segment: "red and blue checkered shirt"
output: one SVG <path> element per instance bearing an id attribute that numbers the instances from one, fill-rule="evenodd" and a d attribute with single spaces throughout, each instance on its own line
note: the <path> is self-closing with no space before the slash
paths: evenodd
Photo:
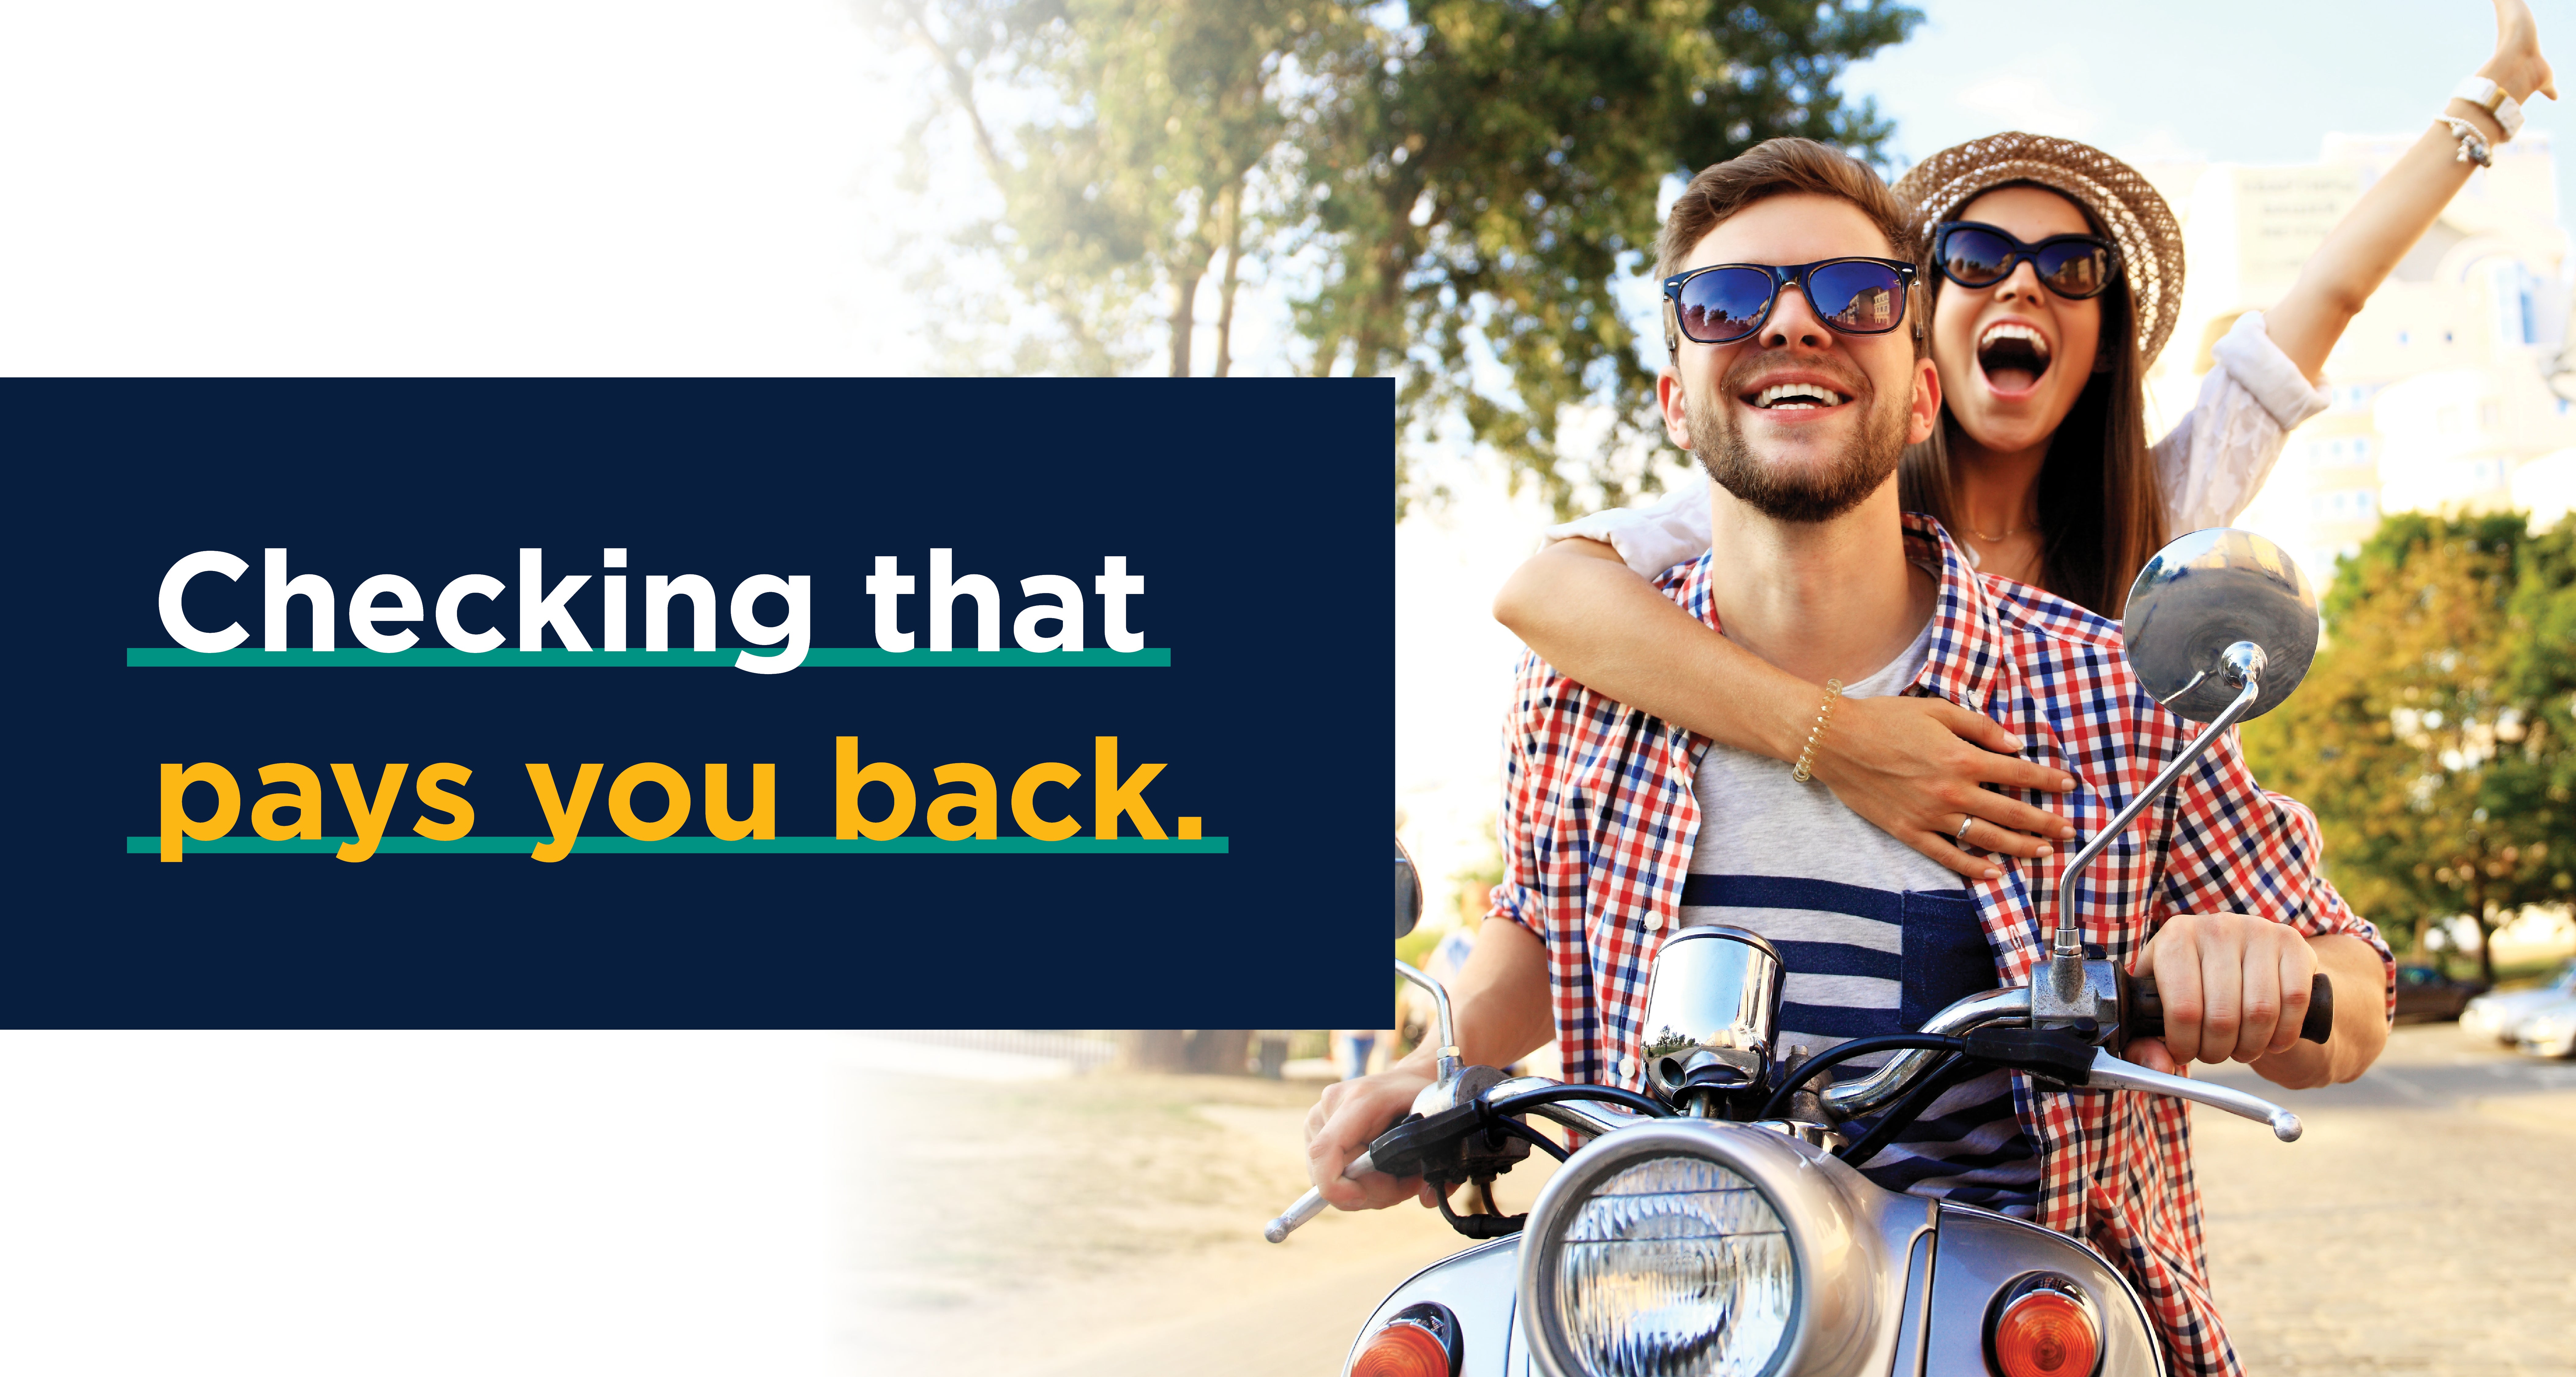
<path id="1" fill-rule="evenodd" d="M 1521 923 L 1545 943 L 1555 1021 L 1567 1079 L 1642 1088 L 1634 1055 L 1650 967 L 1664 937 L 1678 929 L 1681 897 L 1703 809 L 1725 809 L 1727 799 L 1696 799 L 1692 780 L 1709 741 L 1570 681 L 1534 656 L 1523 657 L 1505 736 L 1504 881 L 1494 891 L 1493 915 Z M 2025 741 L 2024 758 L 2061 769 L 2080 781 L 2074 794 L 2025 800 L 2058 809 L 2087 837 L 2137 794 L 2198 729 L 2154 703 L 2128 668 L 2118 626 L 2035 588 L 1973 573 L 1935 522 L 1907 517 L 1909 554 L 1942 570 L 1927 663 L 1909 693 L 1935 695 L 1991 717 Z M 2157 1319 L 2177 1373 L 2240 1375 L 2210 1295 L 2185 1102 L 2146 1094 L 2042 1091 L 2015 1077 L 2016 1114 L 2044 1160 L 2038 1222 L 2091 1243 L 2130 1278 Z M 2125 967 L 2168 916 L 2233 911 L 2289 924 L 2304 934 L 2348 933 L 2370 942 L 2394 974 L 2387 946 L 2320 875 L 2320 832 L 2306 808 L 2258 787 L 2230 734 L 2091 865 L 2082 882 L 2084 937 Z M 2022 984 L 2045 958 L 2067 847 L 2032 862 L 1996 856 L 2001 876 L 1969 887 L 2002 984 Z M 1664 573 L 1657 587 L 1704 623 L 1716 627 L 1707 556 Z"/>

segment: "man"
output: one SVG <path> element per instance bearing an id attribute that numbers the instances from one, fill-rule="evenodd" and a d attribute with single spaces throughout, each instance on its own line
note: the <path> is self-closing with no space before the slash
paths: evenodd
<path id="1" fill-rule="evenodd" d="M 1902 448 L 1931 434 L 1941 399 L 1906 272 L 1914 259 L 1902 207 L 1867 168 L 1816 143 L 1784 138 L 1701 173 L 1673 209 L 1658 250 L 1663 275 L 1724 272 L 1681 292 L 1672 361 L 1657 390 L 1669 436 L 1710 470 L 1717 551 L 1662 578 L 1665 595 L 1751 651 L 1810 681 L 1839 680 L 1851 693 L 1934 693 L 2018 730 L 2027 756 L 2076 776 L 2072 822 L 2096 830 L 2183 744 L 2187 726 L 2146 698 L 2124 664 L 2117 627 L 2033 588 L 1978 580 L 1934 523 L 1899 513 L 1894 473 Z M 1780 1040 L 1811 1047 L 1908 1027 L 1964 992 L 2024 980 L 2045 958 L 2062 856 L 1998 861 L 1998 874 L 1969 888 L 1773 762 L 1713 745 L 1602 697 L 1526 658 L 1506 734 L 1506 876 L 1453 995 L 1466 1059 L 1501 1066 L 1558 1037 L 1569 1079 L 1642 1085 L 1635 1051 L 1647 974 L 1661 938 L 1679 926 L 1718 921 L 1764 933 L 1789 967 Z M 2096 861 L 2083 882 L 2085 938 L 2162 986 L 2170 1046 L 2132 1046 L 2147 1065 L 2242 1059 L 2278 1083 L 2310 1086 L 2360 1075 L 2385 1041 L 2390 954 L 2318 876 L 2314 819 L 2257 789 L 2231 739 L 2214 748 L 2176 793 Z M 2026 1078 L 1997 1074 L 1952 1089 L 1862 1170 L 1883 1185 L 2018 1212 L 2094 1243 L 2141 1287 L 2180 1372 L 2235 1373 L 2209 1297 L 2182 1107 L 2166 1098 L 2037 1092 Z M 1341 1168 L 1430 1081 L 1429 1048 L 1382 1074 L 1332 1088 L 1309 1120 L 1310 1173 L 1337 1207 L 1379 1208 L 1427 1188 L 1374 1174 L 1345 1182 Z M 2298 1041 L 2312 974 L 2333 978 L 2338 1022 L 2326 1046 Z"/>

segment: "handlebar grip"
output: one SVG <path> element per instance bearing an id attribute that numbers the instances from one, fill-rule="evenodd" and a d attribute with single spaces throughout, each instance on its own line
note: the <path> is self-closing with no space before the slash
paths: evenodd
<path id="1" fill-rule="evenodd" d="M 2334 1003 L 2333 986 L 2328 976 L 2321 972 L 2313 976 L 2310 1001 L 2301 1029 L 2301 1039 L 2322 1044 L 2329 1041 L 2334 1021 Z"/>
<path id="2" fill-rule="evenodd" d="M 2155 979 L 2151 973 L 2125 976 L 2126 994 L 2124 1001 L 2123 1033 L 2125 1039 L 2160 1037 L 2164 1035 L 2164 1014 Z M 2300 1033 L 2302 1040 L 2323 1044 L 2329 1040 L 2334 1020 L 2333 988 L 2328 976 L 2321 972 L 2313 977 L 2309 1003 Z"/>

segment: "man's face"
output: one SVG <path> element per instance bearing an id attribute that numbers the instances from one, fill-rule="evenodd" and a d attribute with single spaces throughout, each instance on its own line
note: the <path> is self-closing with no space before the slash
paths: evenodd
<path id="1" fill-rule="evenodd" d="M 1696 454 L 1717 484 L 1775 520 L 1813 523 L 1839 517 L 1875 492 L 1891 477 L 1905 445 L 1928 437 L 1939 406 L 1939 382 L 1931 362 L 1914 358 L 1912 307 L 1905 325 L 1881 335 L 1844 335 L 1826 327 L 1795 288 L 1782 290 L 1762 328 L 1744 340 L 1712 346 L 1682 338 L 1674 368 L 1659 379 L 1658 395 L 1670 439 Z M 1724 263 L 1791 265 L 1842 257 L 1890 257 L 1893 249 L 1860 208 L 1839 198 L 1800 193 L 1772 196 L 1748 206 L 1706 234 L 1684 263 L 1683 270 Z"/>

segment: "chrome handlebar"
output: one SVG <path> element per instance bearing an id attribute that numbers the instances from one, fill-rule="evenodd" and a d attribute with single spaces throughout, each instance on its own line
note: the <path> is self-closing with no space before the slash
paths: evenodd
<path id="1" fill-rule="evenodd" d="M 2296 1114 L 2261 1098 L 2232 1088 L 2158 1072 L 2118 1058 L 2106 1048 L 2097 1048 L 2087 1075 L 2087 1088 L 2130 1090 L 2162 1094 L 2199 1103 L 2268 1125 L 2280 1142 L 2296 1142 L 2304 1129 Z M 1940 1060 L 1940 1052 L 1912 1049 L 1900 1051 L 1866 1077 L 1825 1090 L 1820 1097 L 1828 1113 L 1838 1121 L 1869 1113 L 1897 1100 Z M 1927 1020 L 1921 1031 L 1952 1037 L 1984 1026 L 2031 1022 L 2031 986 L 1987 991 L 1955 1002 Z M 1643 1117 L 1605 1104 L 1565 1101 L 1534 1106 L 1525 1112 L 1597 1137 L 1640 1122 Z M 1432 991 L 1438 1004 L 1442 1034 L 1441 1076 L 1417 1101 L 1436 1098 L 1462 1075 L 1450 1023 L 1448 1001 L 1436 982 L 1398 962 L 1398 968 Z M 1319 1189 L 1311 1188 L 1262 1231 L 1267 1242 L 1278 1243 L 1322 1212 L 1326 1204 Z M 1528 1076 L 1497 1080 L 1475 1096 L 1489 1102 L 1564 1084 L 1548 1077 Z M 1344 1179 L 1355 1179 L 1375 1169 L 1365 1150 L 1343 1170 Z M 2047 979 L 2045 966 L 2034 977 Z"/>
<path id="2" fill-rule="evenodd" d="M 1898 1052 L 1866 1077 L 1829 1088 L 1820 1094 L 1826 1109 L 1838 1119 L 1854 1118 L 1888 1105 L 1903 1095 L 1944 1054 L 1931 1050 L 1911 1049 Z M 1943 1036 L 1955 1036 L 1980 1027 L 2009 1022 L 2027 1022 L 2030 1013 L 2031 991 L 2026 987 L 1989 991 L 1962 999 L 1935 1014 L 1920 1031 Z"/>
<path id="3" fill-rule="evenodd" d="M 1460 1079 L 1463 1069 L 1450 998 L 1439 981 L 1401 959 L 1393 962 L 1396 975 L 1427 992 L 1434 1002 L 1438 1042 L 1434 1083 L 1416 1102 L 1419 1111 L 1425 1098 Z M 1276 1244 L 1320 1213 L 1326 1204 L 1318 1188 L 1311 1188 L 1264 1228 L 1264 1239 Z M 1354 1179 L 1375 1170 L 1368 1152 L 1364 1151 L 1343 1169 L 1343 1179 Z"/>
<path id="4" fill-rule="evenodd" d="M 2268 1125 L 2281 1142 L 2295 1142 L 2303 1131 L 2299 1118 L 2288 1110 L 2244 1091 L 2156 1071 L 2122 1060 L 2106 1048 L 2096 1048 L 2085 1088 L 2121 1089 L 2156 1093 L 2200 1103 Z M 1827 1090 L 1820 1095 L 1826 1109 L 1837 1121 L 1857 1117 L 1896 1101 L 1944 1055 L 1936 1051 L 1908 1049 L 1895 1054 L 1868 1076 Z M 1952 1037 L 1982 1026 L 2028 1021 L 2033 998 L 2030 986 L 1990 991 L 1954 1002 L 1927 1021 L 1922 1031 Z M 2035 977 L 2046 979 L 2045 967 Z"/>
<path id="5" fill-rule="evenodd" d="M 1534 1106 L 1525 1113 L 1553 1121 L 1572 1130 L 1596 1136 L 1613 1132 L 1640 1121 L 1642 1117 L 1604 1104 L 1567 1101 Z M 1264 1227 L 1263 1237 L 1275 1245 L 1322 1212 L 1326 1204 L 1318 1188 L 1310 1188 L 1279 1216 Z M 1527 1092 L 1552 1088 L 1565 1083 L 1548 1077 L 1528 1076 L 1497 1080 L 1474 1097 L 1489 1103 Z M 1344 1168 L 1343 1179 L 1354 1179 L 1375 1170 L 1369 1153 L 1363 1152 Z M 1416 1103 L 1438 1098 L 1449 1080 L 1427 1087 Z"/>

